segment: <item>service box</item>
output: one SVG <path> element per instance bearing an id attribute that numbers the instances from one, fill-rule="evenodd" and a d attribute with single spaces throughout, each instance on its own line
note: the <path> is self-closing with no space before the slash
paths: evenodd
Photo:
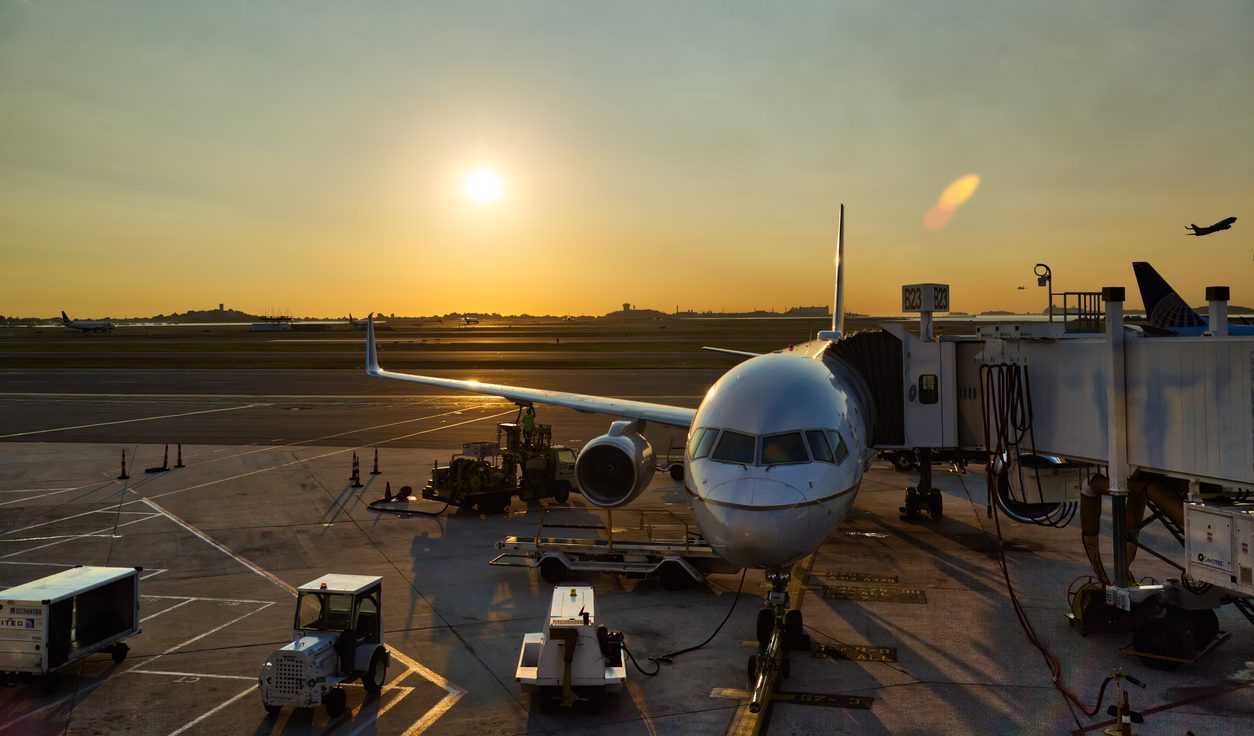
<path id="1" fill-rule="evenodd" d="M 1254 503 L 1224 505 L 1196 503 L 1185 503 L 1186 555 L 1186 572 L 1191 578 L 1248 595 L 1254 595 Z"/>
<path id="2" fill-rule="evenodd" d="M 30 673 L 43 674 L 99 651 L 111 649 L 116 662 L 125 657 L 127 648 L 123 641 L 139 632 L 139 568 L 94 567 L 80 566 L 0 592 L 0 672 Z"/>

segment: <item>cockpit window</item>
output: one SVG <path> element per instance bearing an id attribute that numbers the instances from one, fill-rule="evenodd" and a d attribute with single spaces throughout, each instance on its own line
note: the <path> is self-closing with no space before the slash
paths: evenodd
<path id="1" fill-rule="evenodd" d="M 824 432 L 816 430 L 811 430 L 806 432 L 807 437 L 812 455 L 816 461 L 832 463 L 836 463 L 830 445 Z"/>
<path id="2" fill-rule="evenodd" d="M 761 462 L 765 465 L 771 465 L 791 463 L 802 463 L 809 462 L 810 458 L 806 450 L 800 431 L 782 434 L 764 436 L 761 454 Z"/>
<path id="3" fill-rule="evenodd" d="M 699 428 L 693 435 L 692 439 L 689 444 L 689 455 L 691 459 L 700 459 L 708 456 L 718 434 L 718 430 L 713 428 Z"/>
<path id="4" fill-rule="evenodd" d="M 712 456 L 713 460 L 750 465 L 754 463 L 755 437 L 731 431 L 723 431 L 722 435 Z"/>
<path id="5" fill-rule="evenodd" d="M 838 464 L 842 463 L 848 456 L 848 450 L 841 435 L 836 430 L 826 430 L 826 434 L 829 442 L 833 450 L 835 461 Z"/>

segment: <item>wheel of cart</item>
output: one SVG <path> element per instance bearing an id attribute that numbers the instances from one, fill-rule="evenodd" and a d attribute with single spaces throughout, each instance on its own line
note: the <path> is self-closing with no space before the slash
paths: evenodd
<path id="1" fill-rule="evenodd" d="M 565 563 L 557 556 L 547 556 L 542 558 L 539 564 L 539 568 L 541 577 L 545 582 L 555 585 L 559 584 L 565 580 L 569 574 L 569 570 Z"/>
<path id="2" fill-rule="evenodd" d="M 125 660 L 129 652 L 129 646 L 126 644 L 121 642 L 112 646 L 110 651 L 112 659 L 115 663 L 120 663 Z"/>

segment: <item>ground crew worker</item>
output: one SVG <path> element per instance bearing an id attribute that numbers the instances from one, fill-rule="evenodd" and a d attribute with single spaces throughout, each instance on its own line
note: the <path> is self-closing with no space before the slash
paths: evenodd
<path id="1" fill-rule="evenodd" d="M 530 446 L 532 441 L 532 437 L 535 427 L 534 408 L 527 406 L 522 419 L 524 446 Z"/>

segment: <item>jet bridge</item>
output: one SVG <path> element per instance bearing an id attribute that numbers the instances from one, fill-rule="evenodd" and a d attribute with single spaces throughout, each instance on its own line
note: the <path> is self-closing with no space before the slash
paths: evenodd
<path id="1" fill-rule="evenodd" d="M 903 287 L 903 310 L 922 314 L 917 337 L 899 323 L 882 324 L 882 331 L 841 342 L 832 351 L 863 374 L 878 415 L 873 442 L 877 449 L 913 448 L 922 457 L 919 489 L 909 489 L 904 513 L 926 510 L 939 519 L 939 503 L 928 504 L 930 452 L 964 453 L 994 465 L 997 489 L 990 501 L 1016 520 L 1064 526 L 1079 509 L 1085 545 L 1109 607 L 1128 614 L 1123 626 L 1140 630 L 1163 610 L 1188 624 L 1183 634 L 1210 633 L 1213 606 L 1231 601 L 1254 623 L 1254 501 L 1254 337 L 1229 337 L 1224 322 L 1198 337 L 1151 336 L 1123 323 L 1123 288 L 1076 294 L 1084 314 L 1065 314 L 1057 321 L 983 327 L 974 335 L 933 337 L 931 313 L 949 308 L 946 285 L 918 284 Z M 1130 580 L 1128 567 L 1139 545 L 1138 530 L 1159 520 L 1182 545 L 1183 558 L 1146 550 L 1180 569 L 1182 582 L 1140 587 Z M 1114 574 L 1108 578 L 1097 550 L 1102 495 L 1111 495 L 1116 520 Z M 1157 646 L 1159 663 L 1188 661 L 1189 651 L 1203 650 L 1200 640 L 1182 649 L 1160 625 L 1148 640 L 1138 634 L 1137 650 Z M 1213 287 L 1211 315 L 1226 315 L 1227 288 Z M 1137 615 L 1135 609 L 1148 599 L 1152 613 Z"/>

